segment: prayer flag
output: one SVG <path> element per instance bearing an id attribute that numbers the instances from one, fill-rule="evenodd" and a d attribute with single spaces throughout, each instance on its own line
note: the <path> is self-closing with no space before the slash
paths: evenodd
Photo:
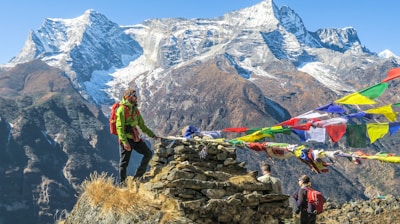
<path id="1" fill-rule="evenodd" d="M 334 125 L 330 125 L 325 127 L 328 135 L 330 138 L 332 142 L 338 142 L 343 136 L 346 132 L 346 124 L 338 124 Z"/>
<path id="2" fill-rule="evenodd" d="M 348 124 L 346 128 L 346 135 L 347 139 L 346 139 L 349 146 L 352 147 L 359 148 L 366 147 L 366 125 L 364 124 L 358 125 Z"/>
<path id="3" fill-rule="evenodd" d="M 374 143 L 377 139 L 382 138 L 389 132 L 389 127 L 388 123 L 370 123 L 372 124 L 367 124 L 367 132 L 370 139 L 370 144 Z"/>
<path id="4" fill-rule="evenodd" d="M 336 113 L 341 114 L 346 112 L 347 111 L 343 108 L 339 106 L 335 105 L 332 103 L 325 105 L 315 109 L 316 110 L 318 110 L 331 113 Z"/>
<path id="5" fill-rule="evenodd" d="M 400 68 L 395 68 L 391 69 L 388 73 L 388 75 L 384 80 L 383 78 L 382 82 L 386 82 L 396 78 L 400 77 Z"/>
<path id="6" fill-rule="evenodd" d="M 400 128 L 400 122 L 392 122 L 394 123 L 389 123 L 389 129 L 390 135 L 392 135 L 396 133 Z"/>
<path id="7" fill-rule="evenodd" d="M 335 101 L 335 103 L 344 104 L 364 105 L 369 104 L 373 104 L 377 103 L 373 100 L 377 98 L 388 88 L 388 84 L 386 83 L 380 83 L 378 84 L 358 92 L 356 92 L 341 98 Z"/>
<path id="8" fill-rule="evenodd" d="M 235 127 L 231 128 L 225 128 L 220 131 L 224 132 L 244 132 L 248 130 L 248 128 L 246 127 Z"/>
<path id="9" fill-rule="evenodd" d="M 392 122 L 395 121 L 397 116 L 398 112 L 394 112 L 390 103 L 389 105 L 387 105 L 371 109 L 364 111 L 365 113 L 370 114 L 381 114 L 385 116 L 388 120 Z"/>

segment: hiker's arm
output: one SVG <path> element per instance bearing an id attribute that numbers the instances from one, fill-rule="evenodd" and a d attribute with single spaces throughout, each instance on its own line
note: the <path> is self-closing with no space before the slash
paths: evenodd
<path id="1" fill-rule="evenodd" d="M 150 137 L 153 137 L 151 138 L 155 137 L 155 134 L 146 126 L 144 121 L 141 115 L 139 113 L 138 120 L 138 125 L 142 131 L 144 133 Z"/>
<path id="2" fill-rule="evenodd" d="M 299 188 L 298 197 L 298 198 L 296 202 L 298 208 L 301 208 L 302 205 L 304 200 L 306 200 L 305 197 L 305 190 L 306 189 L 302 188 L 300 190 Z"/>

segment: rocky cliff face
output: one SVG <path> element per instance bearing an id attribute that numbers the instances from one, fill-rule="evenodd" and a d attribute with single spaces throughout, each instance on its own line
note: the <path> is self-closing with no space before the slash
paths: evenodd
<path id="1" fill-rule="evenodd" d="M 151 203 L 140 210 L 128 211 L 117 213 L 115 209 L 104 209 L 104 205 L 111 201 L 111 196 L 97 203 L 87 190 L 83 192 L 71 213 L 66 219 L 65 223 L 123 223 L 136 223 L 139 216 L 141 223 L 279 223 L 292 216 L 292 210 L 289 206 L 289 195 L 270 194 L 271 189 L 271 183 L 262 183 L 257 181 L 257 171 L 247 171 L 244 162 L 236 161 L 236 148 L 215 142 L 207 142 L 192 140 L 178 140 L 164 140 L 156 145 L 155 154 L 151 162 L 152 169 L 146 174 L 149 181 L 145 183 L 135 182 L 124 188 L 116 188 L 115 191 L 137 190 L 134 194 L 148 195 Z M 131 201 L 131 206 L 134 207 L 144 201 Z"/>
<path id="2" fill-rule="evenodd" d="M 53 223 L 54 217 L 65 209 L 70 210 L 75 203 L 73 199 L 82 181 L 94 170 L 109 172 L 116 172 L 110 161 L 117 160 L 118 156 L 115 150 L 116 139 L 111 139 L 105 124 L 105 117 L 92 105 L 88 104 L 72 87 L 67 79 L 60 70 L 52 68 L 40 61 L 34 61 L 15 67 L 12 72 L 2 73 L 0 83 L 1 88 L 0 127 L 1 136 L 0 141 L 0 167 L 1 175 L 0 214 L 1 220 L 7 223 Z"/>

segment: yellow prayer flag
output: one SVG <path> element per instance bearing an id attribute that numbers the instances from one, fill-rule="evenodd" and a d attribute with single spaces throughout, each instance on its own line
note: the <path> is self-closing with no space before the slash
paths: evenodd
<path id="1" fill-rule="evenodd" d="M 376 104 L 373 100 L 380 96 L 388 87 L 388 83 L 379 83 L 375 85 L 355 93 L 349 95 L 335 101 L 336 103 L 347 104 L 353 104 L 357 105 L 366 104 Z"/>
<path id="2" fill-rule="evenodd" d="M 392 122 L 396 120 L 398 112 L 394 112 L 391 104 L 383 106 L 376 108 L 370 109 L 363 112 L 370 114 L 381 114 L 385 116 L 388 120 Z"/>
<path id="3" fill-rule="evenodd" d="M 266 137 L 273 138 L 273 135 L 270 133 L 265 133 L 266 128 L 264 128 L 251 134 L 247 135 L 237 138 L 236 139 L 236 140 L 246 142 L 253 142 L 255 141 Z"/>
<path id="4" fill-rule="evenodd" d="M 377 160 L 384 162 L 393 163 L 400 163 L 400 156 L 389 156 L 385 157 L 379 156 L 363 156 L 363 158 Z"/>
<path id="5" fill-rule="evenodd" d="M 298 147 L 293 151 L 293 153 L 295 156 L 295 157 L 299 158 L 301 156 L 303 148 L 304 149 L 306 148 L 304 147 L 306 146 L 302 145 Z"/>
<path id="6" fill-rule="evenodd" d="M 347 104 L 362 105 L 375 104 L 376 102 L 372 100 L 367 97 L 362 95 L 357 92 L 356 92 L 341 98 L 333 102 L 340 104 Z"/>
<path id="7" fill-rule="evenodd" d="M 370 142 L 371 144 L 377 140 L 377 139 L 382 138 L 388 133 L 389 129 L 389 124 L 387 123 L 372 123 L 366 125 L 367 127 L 367 132 L 370 139 Z"/>

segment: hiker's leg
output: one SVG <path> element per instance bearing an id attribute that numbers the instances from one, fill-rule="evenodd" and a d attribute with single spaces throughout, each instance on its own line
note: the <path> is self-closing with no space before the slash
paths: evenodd
<path id="1" fill-rule="evenodd" d="M 309 217 L 309 224 L 316 224 L 316 220 L 317 216 L 314 214 L 310 214 Z"/>
<path id="2" fill-rule="evenodd" d="M 119 144 L 120 156 L 119 170 L 120 176 L 120 182 L 122 183 L 126 180 L 127 176 L 127 167 L 128 167 L 132 151 L 128 151 L 123 148 L 123 143 Z"/>
<path id="3" fill-rule="evenodd" d="M 138 142 L 135 142 L 134 149 L 136 151 L 140 154 L 143 155 L 140 165 L 137 170 L 135 176 L 135 178 L 142 177 L 145 172 L 146 172 L 148 164 L 151 159 L 153 155 L 153 153 L 151 150 L 143 140 L 142 140 Z"/>
<path id="4" fill-rule="evenodd" d="M 307 211 L 306 211 L 303 209 L 301 209 L 300 218 L 300 224 L 309 224 L 308 215 Z"/>

